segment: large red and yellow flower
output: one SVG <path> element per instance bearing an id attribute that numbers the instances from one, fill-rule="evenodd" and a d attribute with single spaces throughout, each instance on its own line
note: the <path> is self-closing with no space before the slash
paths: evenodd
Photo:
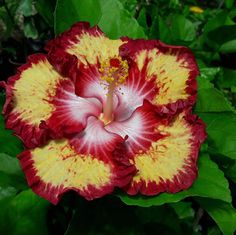
<path id="1" fill-rule="evenodd" d="M 175 193 L 191 186 L 197 175 L 197 161 L 199 149 L 206 136 L 204 123 L 195 115 L 191 114 L 191 109 L 196 99 L 196 78 L 198 70 L 194 57 L 190 50 L 184 47 L 166 45 L 156 40 L 134 40 L 127 38 L 111 40 L 106 37 L 97 26 L 90 28 L 89 23 L 77 23 L 69 30 L 50 42 L 46 48 L 48 55 L 38 54 L 30 56 L 27 64 L 21 67 L 16 75 L 10 78 L 7 83 L 2 83 L 6 90 L 6 101 L 3 111 L 6 122 L 6 127 L 13 130 L 22 141 L 27 149 L 18 156 L 23 170 L 32 189 L 41 196 L 56 204 L 65 191 L 74 190 L 89 200 L 111 193 L 115 187 L 120 187 L 129 194 L 134 195 L 138 193 L 146 195 L 155 195 L 161 192 Z"/>

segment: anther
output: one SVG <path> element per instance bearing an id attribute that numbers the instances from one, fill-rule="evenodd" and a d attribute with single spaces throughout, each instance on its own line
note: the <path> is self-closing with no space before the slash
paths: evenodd
<path id="1" fill-rule="evenodd" d="M 115 91 L 116 87 L 125 82 L 125 81 L 128 76 L 128 64 L 126 60 L 122 60 L 122 58 L 120 57 L 114 57 L 101 63 L 99 70 L 99 71 L 101 75 L 101 80 L 106 82 L 109 84 L 108 87 L 108 92 L 106 98 L 105 104 L 103 108 L 103 114 L 101 119 L 102 119 L 105 125 L 109 123 L 113 120 L 113 95 Z"/>

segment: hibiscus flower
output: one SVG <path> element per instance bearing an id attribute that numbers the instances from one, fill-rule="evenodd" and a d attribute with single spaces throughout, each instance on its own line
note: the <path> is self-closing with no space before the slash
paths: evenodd
<path id="1" fill-rule="evenodd" d="M 206 136 L 204 123 L 195 115 L 191 114 L 191 110 L 196 100 L 198 67 L 193 55 L 189 49 L 181 46 L 169 46 L 157 40 L 134 40 L 126 38 L 110 41 L 98 27 L 90 27 L 88 23 L 77 23 L 71 29 L 48 43 L 46 47 L 47 55 L 41 54 L 36 54 L 29 57 L 28 63 L 19 68 L 18 73 L 9 79 L 7 83 L 0 83 L 6 90 L 6 102 L 3 109 L 7 128 L 12 130 L 24 143 L 26 150 L 18 156 L 22 168 L 25 173 L 29 185 L 35 193 L 56 204 L 65 191 L 74 190 L 89 200 L 95 199 L 112 192 L 116 186 L 131 195 L 139 194 L 148 195 L 156 195 L 162 192 L 176 193 L 191 186 L 197 175 L 197 161 L 199 149 Z"/>

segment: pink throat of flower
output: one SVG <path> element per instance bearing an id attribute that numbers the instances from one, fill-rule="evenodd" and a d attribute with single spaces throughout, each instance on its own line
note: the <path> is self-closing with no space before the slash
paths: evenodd
<path id="1" fill-rule="evenodd" d="M 103 112 L 100 116 L 100 120 L 102 120 L 104 124 L 105 125 L 106 125 L 113 121 L 114 117 L 113 113 L 114 109 L 113 102 L 114 98 L 114 94 L 116 90 L 116 87 L 125 82 L 126 79 L 128 75 L 128 64 L 126 60 L 122 60 L 121 57 L 116 57 L 105 61 L 101 63 L 99 71 L 101 75 L 101 80 L 106 82 L 108 84 L 107 89 L 107 97 L 103 108 Z"/>

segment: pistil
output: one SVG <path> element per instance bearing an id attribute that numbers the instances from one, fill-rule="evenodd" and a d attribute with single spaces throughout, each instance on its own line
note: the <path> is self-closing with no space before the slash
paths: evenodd
<path id="1" fill-rule="evenodd" d="M 115 86 L 115 81 L 109 85 L 108 89 L 107 98 L 105 102 L 105 104 L 103 110 L 103 116 L 104 124 L 106 125 L 112 121 L 113 119 L 113 100 L 115 87 L 116 85 Z"/>
<path id="2" fill-rule="evenodd" d="M 111 58 L 111 59 L 102 63 L 101 62 L 101 66 L 99 70 L 101 74 L 101 80 L 106 81 L 108 84 L 108 89 L 107 98 L 104 105 L 103 110 L 103 112 L 100 118 L 104 123 L 106 125 L 112 121 L 113 121 L 114 115 L 113 117 L 114 106 L 113 102 L 114 98 L 114 94 L 117 86 L 122 83 L 124 83 L 125 80 L 128 75 L 128 64 L 126 60 L 123 60 L 119 57 L 114 57 L 116 58 Z"/>

